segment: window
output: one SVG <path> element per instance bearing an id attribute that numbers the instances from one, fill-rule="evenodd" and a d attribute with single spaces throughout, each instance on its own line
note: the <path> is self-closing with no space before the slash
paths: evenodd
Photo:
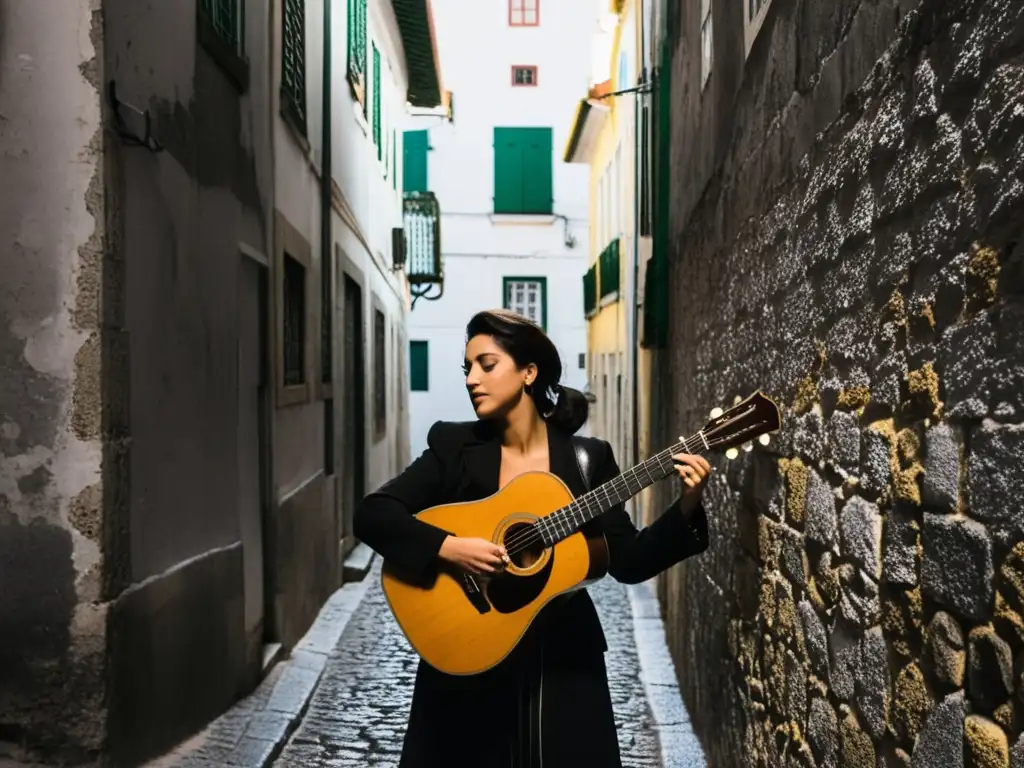
<path id="1" fill-rule="evenodd" d="M 537 86 L 537 66 L 517 66 L 513 65 L 511 69 L 511 82 L 512 86 Z"/>
<path id="2" fill-rule="evenodd" d="M 305 384 L 306 287 L 306 269 L 300 262 L 286 253 L 284 257 L 283 283 L 283 370 L 285 387 Z"/>
<path id="3" fill-rule="evenodd" d="M 379 162 L 382 158 L 381 107 L 381 99 L 380 56 L 379 51 L 376 45 L 372 43 L 372 61 L 373 71 L 372 92 L 373 112 L 372 119 L 373 137 L 374 143 L 377 148 L 377 158 Z"/>
<path id="4" fill-rule="evenodd" d="M 306 97 L 305 64 L 306 49 L 305 40 L 305 0 L 284 0 L 283 9 L 283 41 L 281 94 L 282 110 L 295 124 L 302 134 L 306 134 Z"/>
<path id="5" fill-rule="evenodd" d="M 579 353 L 578 358 L 578 369 L 586 369 L 586 357 L 587 357 L 586 353 Z"/>
<path id="6" fill-rule="evenodd" d="M 745 48 L 745 53 L 748 54 L 757 35 L 763 23 L 767 10 L 771 3 L 771 0 L 745 0 L 744 6 Z"/>
<path id="7" fill-rule="evenodd" d="M 640 122 L 640 153 L 639 228 L 640 235 L 646 237 L 651 236 L 651 183 L 650 160 L 650 108 L 645 99 L 641 109 Z"/>
<path id="8" fill-rule="evenodd" d="M 397 132 L 392 128 L 391 141 L 391 170 L 392 186 L 394 191 L 397 191 L 397 178 L 398 174 L 397 157 Z"/>
<path id="9" fill-rule="evenodd" d="M 553 163 L 552 128 L 498 128 L 494 130 L 494 212 L 498 214 L 552 214 Z"/>
<path id="10" fill-rule="evenodd" d="M 504 308 L 517 313 L 533 321 L 546 330 L 546 277 L 504 277 L 503 304 Z"/>
<path id="11" fill-rule="evenodd" d="M 426 130 L 418 130 L 414 131 L 405 131 L 403 135 L 403 192 L 428 192 L 428 166 L 427 162 L 428 142 L 428 134 Z"/>
<path id="12" fill-rule="evenodd" d="M 509 26 L 539 26 L 539 0 L 509 0 Z"/>
<path id="13" fill-rule="evenodd" d="M 429 391 L 428 347 L 428 341 L 415 341 L 410 341 L 410 381 L 411 391 Z"/>
<path id="14" fill-rule="evenodd" d="M 701 0 L 701 87 L 706 86 L 711 73 L 713 58 L 713 33 L 711 0 Z"/>
<path id="15" fill-rule="evenodd" d="M 200 12 L 205 20 L 211 25 L 214 31 L 233 52 L 238 53 L 242 52 L 242 21 L 243 17 L 242 0 L 200 0 Z"/>
<path id="16" fill-rule="evenodd" d="M 348 0 L 347 31 L 347 60 L 348 78 L 356 98 L 363 106 L 364 116 L 366 113 L 366 50 L 367 28 L 367 9 L 366 0 Z"/>
<path id="17" fill-rule="evenodd" d="M 386 325 L 384 313 L 375 308 L 373 325 L 374 373 L 374 415 L 375 433 L 378 438 L 382 437 L 386 431 L 387 389 L 386 374 Z"/>

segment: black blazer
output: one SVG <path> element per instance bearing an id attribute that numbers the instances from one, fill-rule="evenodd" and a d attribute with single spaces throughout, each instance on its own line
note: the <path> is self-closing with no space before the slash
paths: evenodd
<path id="1" fill-rule="evenodd" d="M 431 427 L 427 438 L 428 448 L 405 471 L 362 500 L 354 514 L 354 535 L 409 575 L 429 575 L 447 533 L 414 517 L 420 511 L 440 504 L 480 500 L 499 491 L 500 437 L 488 422 L 437 422 Z M 585 526 L 604 534 L 609 549 L 609 574 L 627 584 L 641 583 L 684 559 L 704 551 L 708 545 L 708 525 L 703 505 L 684 517 L 677 502 L 653 524 L 639 532 L 621 504 Z M 562 637 L 577 653 L 583 645 L 606 651 L 606 643 L 594 606 L 585 590 L 580 590 L 545 618 L 545 647 Z M 577 497 L 586 491 L 570 437 L 549 424 L 548 433 L 550 469 Z M 583 438 L 593 463 L 593 483 L 595 487 L 621 474 L 609 443 L 595 438 Z"/>

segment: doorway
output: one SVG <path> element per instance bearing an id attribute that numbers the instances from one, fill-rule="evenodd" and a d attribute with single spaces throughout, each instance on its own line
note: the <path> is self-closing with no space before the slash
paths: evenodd
<path id="1" fill-rule="evenodd" d="M 259 670 L 267 665 L 268 647 L 275 645 L 272 582 L 268 572 L 271 559 L 265 555 L 270 520 L 271 478 L 270 460 L 271 386 L 269 351 L 269 271 L 265 260 L 247 252 L 240 259 L 238 294 L 239 327 L 237 346 L 238 406 L 237 432 L 238 492 L 240 536 L 242 544 L 245 605 L 244 611 L 249 663 Z"/>
<path id="2" fill-rule="evenodd" d="M 343 554 L 348 552 L 355 544 L 353 529 L 354 509 L 365 494 L 366 471 L 365 418 L 365 385 L 366 377 L 364 351 L 363 295 L 361 286 L 348 275 L 344 274 L 342 310 L 343 368 L 343 384 L 341 396 L 343 400 L 343 453 L 346 471 L 342 472 L 342 517 L 341 534 L 343 541 Z"/>

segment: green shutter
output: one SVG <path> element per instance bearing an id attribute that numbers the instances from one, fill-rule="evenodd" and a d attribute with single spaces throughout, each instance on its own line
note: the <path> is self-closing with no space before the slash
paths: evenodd
<path id="1" fill-rule="evenodd" d="M 305 133 L 306 121 L 305 46 L 305 0 L 285 0 L 283 8 L 283 43 L 281 92 L 284 108 L 297 123 L 299 128 Z"/>
<path id="2" fill-rule="evenodd" d="M 428 163 L 427 159 L 428 145 L 428 133 L 424 130 L 405 131 L 403 135 L 403 192 L 428 192 Z"/>
<path id="3" fill-rule="evenodd" d="M 504 214 L 548 214 L 552 213 L 553 157 L 552 130 L 548 128 L 494 128 L 494 212 Z"/>
<path id="4" fill-rule="evenodd" d="M 494 135 L 494 212 L 501 214 L 516 214 L 523 213 L 523 140 L 521 129 L 495 127 Z"/>
<path id="5" fill-rule="evenodd" d="M 397 191 L 397 178 L 398 174 L 397 157 L 397 132 L 392 128 L 391 145 L 391 174 L 393 190 Z"/>
<path id="6" fill-rule="evenodd" d="M 233 52 L 239 52 L 241 48 L 240 36 L 241 30 L 241 15 L 240 0 L 200 0 L 200 11 L 206 17 L 217 33 L 227 44 Z"/>
<path id="7" fill-rule="evenodd" d="M 410 385 L 412 391 L 429 391 L 428 341 L 410 341 Z"/>
<path id="8" fill-rule="evenodd" d="M 377 148 L 377 156 L 379 162 L 382 158 L 381 129 L 381 104 L 380 81 L 380 55 L 376 45 L 372 43 L 372 49 L 373 79 L 372 83 L 373 115 L 373 136 L 374 142 Z"/>
<path id="9" fill-rule="evenodd" d="M 552 210 L 552 187 L 553 161 L 552 130 L 548 128 L 529 128 L 524 130 L 523 173 L 523 214 L 550 214 Z"/>

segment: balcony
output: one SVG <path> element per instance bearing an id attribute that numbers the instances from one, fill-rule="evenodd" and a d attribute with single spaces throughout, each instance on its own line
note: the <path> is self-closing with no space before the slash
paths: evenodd
<path id="1" fill-rule="evenodd" d="M 401 231 L 403 241 L 404 265 L 412 296 L 413 307 L 418 297 L 433 300 L 439 298 L 443 292 L 443 267 L 441 251 L 440 214 L 438 202 L 434 192 L 406 192 L 403 197 L 403 227 Z M 435 295 L 426 296 L 427 292 L 436 285 L 439 292 Z"/>

